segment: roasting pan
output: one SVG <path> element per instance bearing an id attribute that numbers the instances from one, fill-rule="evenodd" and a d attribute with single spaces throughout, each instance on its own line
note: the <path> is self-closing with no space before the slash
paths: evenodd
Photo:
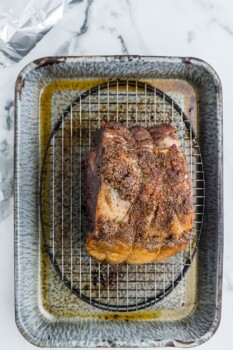
<path id="1" fill-rule="evenodd" d="M 15 298 L 16 322 L 20 331 L 27 340 L 36 345 L 46 347 L 147 347 L 176 346 L 188 347 L 200 344 L 209 339 L 218 328 L 221 312 L 223 234 L 222 181 L 222 99 L 221 84 L 216 73 L 206 62 L 193 58 L 149 57 L 129 56 L 109 56 L 105 57 L 55 57 L 41 58 L 27 65 L 19 75 L 16 84 L 15 147 Z M 87 231 L 83 185 L 83 161 L 90 147 L 92 136 L 103 120 L 120 120 L 129 127 L 136 124 L 152 125 L 162 122 L 172 123 L 175 127 L 188 163 L 194 192 L 195 223 L 189 247 L 183 252 L 163 263 L 132 266 L 125 264 L 114 267 L 96 263 L 87 256 L 84 248 Z"/>

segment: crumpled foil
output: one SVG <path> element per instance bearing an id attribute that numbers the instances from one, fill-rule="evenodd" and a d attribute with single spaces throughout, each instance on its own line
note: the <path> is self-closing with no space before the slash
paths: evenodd
<path id="1" fill-rule="evenodd" d="M 0 0 L 0 68 L 6 82 L 6 75 L 11 75 L 4 68 L 18 62 L 27 55 L 55 24 L 61 19 L 68 8 L 76 3 L 82 2 L 82 0 Z M 0 119 L 0 223 L 12 213 L 13 201 L 13 144 L 11 146 L 14 115 L 14 107 L 13 96 L 10 96 L 9 91 L 3 92 L 1 94 Z"/>
<path id="2" fill-rule="evenodd" d="M 18 1 L 12 0 L 4 0 L 7 6 L 7 10 L 0 9 L 0 66 L 4 67 L 21 60 L 43 37 L 62 17 L 67 4 L 73 2 L 68 0 L 22 0 Z"/>

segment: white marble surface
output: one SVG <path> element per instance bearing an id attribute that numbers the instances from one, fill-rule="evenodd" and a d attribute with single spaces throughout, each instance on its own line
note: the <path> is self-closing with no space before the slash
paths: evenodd
<path id="1" fill-rule="evenodd" d="M 200 58 L 212 65 L 219 75 L 223 85 L 224 117 L 224 182 L 225 192 L 224 196 L 225 236 L 224 268 L 223 307 L 222 321 L 216 335 L 208 342 L 199 348 L 204 349 L 218 349 L 222 347 L 227 350 L 233 350 L 233 339 L 231 334 L 233 327 L 233 254 L 232 214 L 233 192 L 233 152 L 232 133 L 233 125 L 232 108 L 233 92 L 232 88 L 233 80 L 233 0 L 227 0 L 175 0 L 117 0 L 85 0 L 76 2 L 66 13 L 64 17 L 38 44 L 24 59 L 17 64 L 1 70 L 0 75 L 0 186 L 0 215 L 3 219 L 0 224 L 0 349 L 29 349 L 33 347 L 20 334 L 15 325 L 14 318 L 13 227 L 13 201 L 12 197 L 13 151 L 13 112 L 14 82 L 19 71 L 29 62 L 38 57 L 52 55 L 138 54 L 146 55 L 191 56 Z"/>

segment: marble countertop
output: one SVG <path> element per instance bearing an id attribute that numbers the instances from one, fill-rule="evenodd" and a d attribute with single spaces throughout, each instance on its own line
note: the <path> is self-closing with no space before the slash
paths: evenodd
<path id="1" fill-rule="evenodd" d="M 0 268 L 1 281 L 0 294 L 0 343 L 4 349 L 30 349 L 34 346 L 29 344 L 20 334 L 15 324 L 14 317 L 14 272 L 13 229 L 13 164 L 14 82 L 19 71 L 29 62 L 39 57 L 53 55 L 99 55 L 130 54 L 164 56 L 191 56 L 200 58 L 210 64 L 217 72 L 222 82 L 224 110 L 224 213 L 225 239 L 224 262 L 223 305 L 222 319 L 219 329 L 212 339 L 199 348 L 204 349 L 218 349 L 223 346 L 225 350 L 232 350 L 233 344 L 231 333 L 233 326 L 233 238 L 231 224 L 233 196 L 233 155 L 232 136 L 233 122 L 231 106 L 232 97 L 233 65 L 233 0 L 192 0 L 188 2 L 183 0 L 165 0 L 161 1 L 147 0 L 120 0 L 116 1 L 102 0 L 84 0 L 74 2 L 73 6 L 67 10 L 63 18 L 37 45 L 31 52 L 18 63 L 1 69 L 0 90 L 0 233 L 0 255 L 1 259 Z"/>

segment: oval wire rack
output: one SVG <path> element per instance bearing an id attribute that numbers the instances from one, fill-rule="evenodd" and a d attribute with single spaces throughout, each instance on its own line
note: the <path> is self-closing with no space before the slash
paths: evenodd
<path id="1" fill-rule="evenodd" d="M 160 90 L 145 83 L 132 80 L 127 81 L 116 80 L 99 85 L 81 94 L 64 111 L 55 124 L 46 147 L 42 163 L 39 194 L 41 227 L 46 250 L 55 269 L 66 286 L 81 299 L 98 308 L 110 311 L 132 311 L 139 310 L 152 305 L 160 301 L 166 296 L 180 283 L 180 288 L 184 289 L 183 277 L 192 263 L 198 244 L 202 228 L 204 210 L 205 190 L 203 167 L 200 149 L 195 133 L 187 117 L 178 104 L 170 97 Z M 176 127 L 182 150 L 186 156 L 193 185 L 195 219 L 189 246 L 182 252 L 162 263 L 145 264 L 136 266 L 125 264 L 113 266 L 97 263 L 86 254 L 85 243 L 88 231 L 83 190 L 84 173 L 83 168 L 83 162 L 91 146 L 91 139 L 93 134 L 101 125 L 102 120 L 118 120 L 128 127 L 138 124 L 145 126 L 167 122 Z"/>

